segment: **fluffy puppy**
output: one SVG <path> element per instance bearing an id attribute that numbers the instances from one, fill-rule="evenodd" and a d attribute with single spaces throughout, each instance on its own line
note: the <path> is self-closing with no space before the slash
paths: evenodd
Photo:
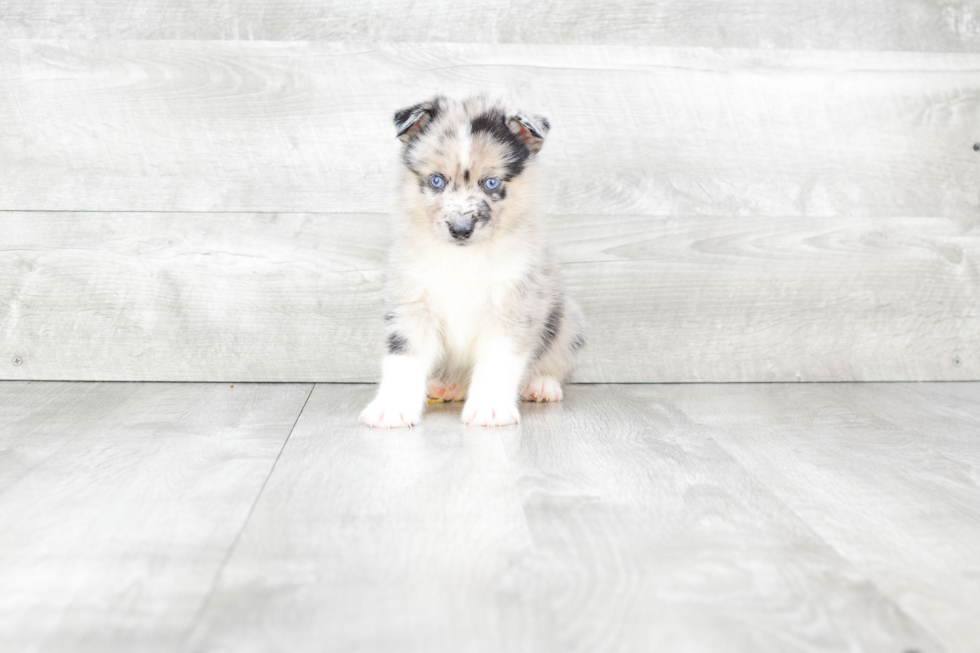
<path id="1" fill-rule="evenodd" d="M 585 343 L 581 312 L 565 293 L 544 232 L 538 202 L 537 158 L 549 129 L 546 118 L 510 111 L 483 96 L 459 101 L 438 97 L 395 113 L 397 136 L 402 142 L 401 205 L 393 220 L 393 238 L 385 289 L 386 354 L 382 366 L 382 378 L 376 398 L 361 412 L 360 421 L 374 427 L 405 427 L 420 423 L 427 396 L 441 401 L 465 400 L 462 415 L 464 423 L 489 426 L 518 423 L 517 397 L 535 401 L 559 401 L 562 397 L 561 383 L 573 368 L 576 353 Z"/>

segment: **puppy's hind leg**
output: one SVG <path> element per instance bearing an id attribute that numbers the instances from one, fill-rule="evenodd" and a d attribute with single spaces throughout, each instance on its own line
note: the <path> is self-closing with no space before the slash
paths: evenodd
<path id="1" fill-rule="evenodd" d="M 549 318 L 549 327 L 543 331 L 541 345 L 530 366 L 530 374 L 521 394 L 522 400 L 538 402 L 556 402 L 563 399 L 562 382 L 566 380 L 574 366 L 579 352 L 585 346 L 585 334 L 584 321 L 578 306 L 567 299 L 561 310 L 555 310 Z"/>
<path id="2" fill-rule="evenodd" d="M 559 402 L 563 397 L 563 393 L 560 380 L 554 376 L 542 375 L 537 375 L 531 377 L 525 385 L 521 392 L 521 398 L 527 401 L 542 402 Z"/>

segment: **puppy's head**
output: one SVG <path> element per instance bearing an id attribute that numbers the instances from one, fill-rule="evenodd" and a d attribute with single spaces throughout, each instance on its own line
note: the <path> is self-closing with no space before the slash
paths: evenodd
<path id="1" fill-rule="evenodd" d="M 394 117 L 398 138 L 402 141 L 405 172 L 402 193 L 410 219 L 419 227 L 434 232 L 437 238 L 447 243 L 462 246 L 475 245 L 489 241 L 497 233 L 511 229 L 520 222 L 531 205 L 533 193 L 532 166 L 550 126 L 545 118 L 508 112 L 499 104 L 482 97 L 456 101 L 438 97 L 397 112 Z"/>

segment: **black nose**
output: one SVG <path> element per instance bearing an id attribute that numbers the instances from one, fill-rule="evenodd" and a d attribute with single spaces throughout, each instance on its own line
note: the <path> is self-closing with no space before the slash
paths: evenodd
<path id="1" fill-rule="evenodd" d="M 473 226 L 471 223 L 455 222 L 449 224 L 449 230 L 455 240 L 464 240 L 469 238 L 473 231 Z"/>

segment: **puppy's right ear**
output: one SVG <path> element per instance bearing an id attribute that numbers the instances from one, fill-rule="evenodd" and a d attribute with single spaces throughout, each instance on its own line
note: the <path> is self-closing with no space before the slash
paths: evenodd
<path id="1" fill-rule="evenodd" d="M 436 106 L 434 102 L 424 102 L 396 112 L 394 116 L 394 120 L 396 127 L 396 136 L 406 144 L 419 135 L 424 128 L 434 116 L 436 111 Z"/>

